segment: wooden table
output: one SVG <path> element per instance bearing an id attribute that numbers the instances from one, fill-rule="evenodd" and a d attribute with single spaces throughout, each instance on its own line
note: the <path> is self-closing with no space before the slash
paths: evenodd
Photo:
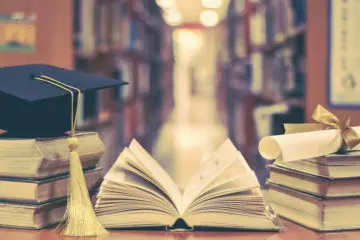
<path id="1" fill-rule="evenodd" d="M 289 239 L 292 240 L 310 240 L 314 239 L 331 240 L 339 240 L 343 239 L 350 240 L 360 240 L 360 231 L 356 232 L 319 233 L 317 233 L 290 222 L 284 220 L 283 222 L 287 228 L 287 231 L 278 233 L 279 232 L 176 232 L 154 231 L 111 231 L 109 235 L 102 237 L 95 238 L 85 237 L 74 238 L 68 237 L 62 237 L 52 230 L 47 230 L 35 231 L 0 228 L 0 240 L 50 240 L 79 239 L 86 240 L 90 239 L 109 240 L 166 240 L 201 240 L 205 239 L 214 240 L 285 240 Z"/>

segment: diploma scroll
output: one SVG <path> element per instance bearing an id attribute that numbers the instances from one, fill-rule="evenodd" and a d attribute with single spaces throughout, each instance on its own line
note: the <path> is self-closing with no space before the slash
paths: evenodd
<path id="1" fill-rule="evenodd" d="M 269 160 L 277 159 L 282 160 L 287 162 L 319 157 L 337 152 L 340 148 L 342 144 L 342 137 L 337 129 L 329 129 L 327 130 L 323 130 L 279 135 L 264 137 L 259 144 L 259 152 L 262 157 Z M 360 136 L 360 126 L 351 128 Z M 360 150 L 360 144 L 351 149 L 354 150 Z"/>

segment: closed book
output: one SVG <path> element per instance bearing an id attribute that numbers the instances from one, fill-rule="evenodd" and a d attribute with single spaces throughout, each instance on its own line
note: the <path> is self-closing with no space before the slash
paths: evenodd
<path id="1" fill-rule="evenodd" d="M 245 0 L 236 0 L 234 6 L 235 4 L 234 8 L 235 6 L 234 12 L 239 15 L 242 14 L 244 14 L 245 10 Z"/>
<path id="2" fill-rule="evenodd" d="M 139 35 L 138 37 L 139 31 L 139 25 L 136 21 L 132 20 L 130 20 L 129 25 L 129 43 L 128 48 L 132 50 L 138 50 L 139 42 Z"/>
<path id="3" fill-rule="evenodd" d="M 60 222 L 65 213 L 66 207 L 67 197 L 60 199 L 42 204 L 28 204 L 20 203 L 0 202 L 0 226 L 13 228 L 30 229 L 41 229 L 52 226 Z M 90 194 L 93 203 L 96 191 L 92 191 L 88 194 Z"/>
<path id="4" fill-rule="evenodd" d="M 266 42 L 266 38 L 265 19 L 265 8 L 260 8 L 259 10 L 250 17 L 250 40 L 252 45 L 259 46 L 264 45 Z"/>
<path id="5" fill-rule="evenodd" d="M 116 58 L 116 66 L 118 70 L 119 68 L 118 72 L 121 68 L 121 76 L 122 80 L 128 82 L 129 84 L 128 86 L 124 88 L 120 88 L 122 100 L 125 102 L 130 100 L 133 96 L 134 89 L 133 68 L 133 63 L 131 59 L 128 59 Z"/>
<path id="6" fill-rule="evenodd" d="M 115 1 L 111 3 L 111 10 L 110 8 L 111 14 L 111 44 L 114 48 L 118 49 L 121 48 L 121 38 L 122 34 L 121 23 L 122 15 L 124 4 L 120 1 Z"/>
<path id="7" fill-rule="evenodd" d="M 246 57 L 246 52 L 245 33 L 245 23 L 243 22 L 239 24 L 238 24 L 237 28 L 234 29 L 236 41 L 235 44 L 235 52 L 237 57 Z"/>
<path id="8" fill-rule="evenodd" d="M 294 25 L 297 26 L 298 26 L 305 23 L 306 21 L 306 0 L 290 0 L 293 12 L 293 17 Z"/>
<path id="9" fill-rule="evenodd" d="M 21 139 L 7 138 L 3 135 L 0 139 L 0 177 L 9 177 L 26 178 L 39 179 L 65 173 L 69 171 L 69 152 L 67 138 L 69 137 L 45 138 Z M 88 168 L 97 164 L 104 151 L 104 145 L 97 132 L 85 132 L 76 134 L 79 141 L 79 146 L 78 151 L 83 168 Z"/>
<path id="10" fill-rule="evenodd" d="M 149 93 L 150 89 L 150 77 L 149 64 L 145 63 L 141 63 L 138 65 L 139 77 L 139 84 L 138 82 L 139 89 L 139 93 L 144 96 L 145 95 Z"/>
<path id="11" fill-rule="evenodd" d="M 84 56 L 90 57 L 94 56 L 96 48 L 96 36 L 93 25 L 93 21 L 95 13 L 95 0 L 82 0 L 81 3 L 81 7 L 80 11 L 81 21 L 81 54 Z"/>
<path id="12" fill-rule="evenodd" d="M 111 18 L 110 9 L 111 5 L 107 2 L 106 1 L 102 1 L 97 3 L 99 4 L 96 6 L 97 16 L 97 42 L 101 51 L 105 51 L 108 50 L 109 45 L 111 37 L 110 30 L 111 25 L 110 16 Z"/>
<path id="13" fill-rule="evenodd" d="M 126 50 L 129 49 L 130 49 L 130 22 L 131 20 L 126 11 L 122 19 L 120 24 L 121 26 L 122 33 L 121 38 L 121 48 Z"/>
<path id="14" fill-rule="evenodd" d="M 4 201 L 15 202 L 23 202 L 35 204 L 40 204 L 65 197 L 67 193 L 69 174 L 64 174 L 62 175 L 56 176 L 41 180 L 24 179 L 8 178 L 0 178 L 0 200 Z M 101 168 L 93 169 L 95 168 L 91 168 L 84 171 L 85 179 L 89 190 L 93 190 L 96 186 L 97 187 L 101 180 Z"/>
<path id="15" fill-rule="evenodd" d="M 300 161 L 290 162 L 284 162 L 279 160 L 275 161 L 275 165 L 284 168 L 288 169 L 317 176 L 326 177 L 333 179 L 360 178 L 360 151 L 353 151 L 346 154 L 334 154 L 317 158 Z"/>
<path id="16" fill-rule="evenodd" d="M 258 52 L 255 52 L 251 54 L 251 63 L 252 71 L 251 84 L 250 88 L 253 93 L 261 93 L 263 89 L 264 73 L 264 58 L 263 54 Z"/>
<path id="17" fill-rule="evenodd" d="M 339 231 L 360 229 L 360 223 L 359 219 L 360 211 L 360 197 L 353 197 L 329 199 L 321 198 L 275 184 L 269 182 L 269 199 L 276 212 L 281 216 L 304 226 L 317 231 Z"/>
<path id="18" fill-rule="evenodd" d="M 81 5 L 82 1 L 80 0 L 74 0 L 73 3 L 73 46 L 75 50 L 76 51 L 80 50 L 82 46 L 81 37 Z"/>
<path id="19" fill-rule="evenodd" d="M 334 179 L 326 177 L 322 177 L 309 174 L 289 169 L 271 165 L 270 168 L 270 175 L 269 182 L 270 182 L 293 189 L 311 194 L 319 197 L 330 198 L 343 197 L 356 196 L 360 196 L 360 178 L 344 179 Z"/>
<path id="20" fill-rule="evenodd" d="M 116 79 L 120 81 L 123 81 L 124 77 L 123 75 L 122 60 L 120 57 L 116 57 L 115 60 L 115 68 L 112 74 L 114 79 Z M 115 97 L 114 95 L 116 101 L 122 101 L 123 99 L 123 89 L 126 89 L 118 86 L 115 91 Z"/>
<path id="21" fill-rule="evenodd" d="M 275 28 L 274 24 L 275 20 L 275 18 L 273 10 L 273 6 L 269 3 L 266 4 L 265 13 L 265 20 L 266 38 L 266 43 L 270 44 L 271 43 L 274 41 Z"/>

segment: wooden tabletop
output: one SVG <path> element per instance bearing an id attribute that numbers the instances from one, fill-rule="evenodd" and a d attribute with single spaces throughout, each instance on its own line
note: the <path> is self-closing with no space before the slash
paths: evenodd
<path id="1" fill-rule="evenodd" d="M 310 240 L 314 239 L 331 240 L 338 240 L 342 239 L 351 240 L 356 240 L 360 239 L 360 231 L 356 232 L 317 233 L 290 222 L 283 220 L 284 223 L 288 230 L 284 232 L 205 232 L 176 232 L 154 231 L 111 231 L 109 235 L 96 238 L 77 238 L 63 237 L 59 235 L 53 230 L 45 230 L 35 231 L 0 228 L 0 239 L 3 240 L 50 240 L 79 239 L 86 240 L 90 239 L 109 240 L 153 240 L 200 240 L 206 239 L 211 240 L 280 240 L 285 240 L 289 239 L 294 240 Z"/>

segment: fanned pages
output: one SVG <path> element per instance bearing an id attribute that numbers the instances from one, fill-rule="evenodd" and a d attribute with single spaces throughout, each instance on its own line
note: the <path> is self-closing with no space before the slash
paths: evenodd
<path id="1" fill-rule="evenodd" d="M 208 158 L 190 180 L 182 194 L 176 184 L 160 165 L 141 147 L 139 143 L 133 140 L 129 147 L 123 150 L 115 163 L 105 177 L 100 189 L 95 207 L 96 214 L 103 225 L 108 228 L 179 227 L 179 222 L 184 224 L 180 227 L 200 228 L 204 227 L 219 228 L 249 229 L 266 230 L 278 230 L 282 228 L 270 207 L 265 204 L 260 190 L 258 181 L 254 173 L 249 167 L 241 153 L 234 147 L 230 140 L 226 140 L 219 149 Z"/>
<path id="2" fill-rule="evenodd" d="M 318 157 L 331 154 L 337 151 L 341 146 L 342 142 L 342 138 L 337 129 L 330 129 L 329 130 L 325 130 L 279 135 L 264 137 L 259 144 L 259 151 L 262 157 L 269 160 L 276 159 L 280 159 L 284 161 L 295 161 Z M 358 135 L 360 135 L 360 126 L 353 128 Z M 360 144 L 352 149 L 353 150 L 360 150 Z"/>

